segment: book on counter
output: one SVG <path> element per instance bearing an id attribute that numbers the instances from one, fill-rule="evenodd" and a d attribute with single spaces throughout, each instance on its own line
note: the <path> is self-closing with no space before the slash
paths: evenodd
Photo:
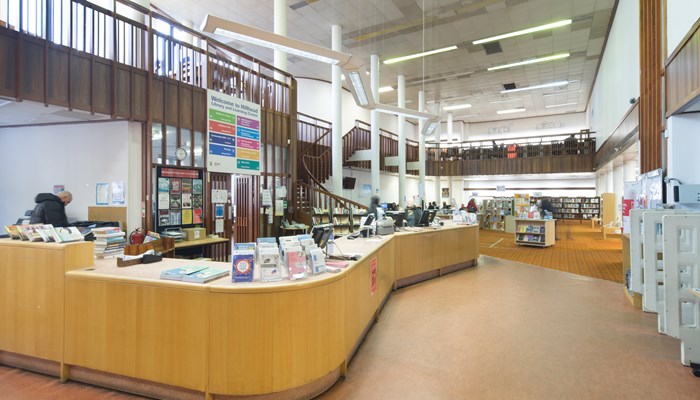
<path id="1" fill-rule="evenodd" d="M 4 226 L 6 232 L 7 232 L 11 239 L 16 240 L 22 240 L 22 237 L 19 232 L 18 227 L 19 226 L 13 225 L 7 225 L 9 226 Z"/>
<path id="2" fill-rule="evenodd" d="M 300 245 L 286 247 L 284 255 L 285 264 L 288 271 L 288 278 L 291 280 L 301 279 L 306 277 L 307 267 L 307 261 L 305 252 Z"/>
<path id="3" fill-rule="evenodd" d="M 228 276 L 229 272 L 227 269 L 220 269 L 209 267 L 191 274 L 182 275 L 182 282 L 201 283 L 206 283 L 220 278 L 226 276 Z"/>
<path id="4" fill-rule="evenodd" d="M 264 246 L 258 248 L 258 265 L 260 269 L 261 280 L 267 282 L 274 281 L 278 281 L 282 279 L 282 273 L 279 262 L 280 258 L 279 249 L 275 246 L 266 247 Z"/>
<path id="5" fill-rule="evenodd" d="M 32 224 L 30 225 L 25 225 L 19 228 L 23 230 L 24 236 L 26 236 L 28 241 L 35 242 L 40 242 L 44 241 L 44 234 L 42 230 L 42 224 Z"/>
<path id="6" fill-rule="evenodd" d="M 203 266 L 185 266 L 166 270 L 161 272 L 160 277 L 161 279 L 182 281 L 184 276 L 194 274 L 208 268 L 209 267 Z"/>

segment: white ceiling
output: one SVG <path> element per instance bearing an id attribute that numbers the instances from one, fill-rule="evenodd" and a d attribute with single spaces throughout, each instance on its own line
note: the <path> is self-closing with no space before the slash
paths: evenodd
<path id="1" fill-rule="evenodd" d="M 408 105 L 417 105 L 417 92 L 425 89 L 429 111 L 436 112 L 438 107 L 468 102 L 473 108 L 453 112 L 455 120 L 478 122 L 585 111 L 611 17 L 615 0 L 312 0 L 287 0 L 287 36 L 327 47 L 331 47 L 331 25 L 340 24 L 343 31 L 343 51 L 360 56 L 369 62 L 370 54 L 378 54 L 381 60 L 458 44 L 459 50 L 381 67 L 380 86 L 396 86 L 397 75 L 406 75 Z M 207 13 L 267 30 L 273 31 L 273 0 L 152 0 L 153 4 L 180 21 L 198 27 Z M 487 55 L 483 46 L 473 46 L 470 41 L 557 21 L 570 18 L 574 22 L 568 26 L 500 41 L 501 53 Z M 296 76 L 330 80 L 331 68 L 323 63 L 289 56 L 288 71 Z M 568 51 L 572 55 L 567 59 L 491 72 L 485 68 Z M 273 50 L 216 37 L 231 46 L 268 63 L 273 64 Z M 523 87 L 565 80 L 572 82 L 565 87 L 501 94 L 504 83 L 511 83 Z M 527 112 L 508 115 L 497 115 L 496 110 L 525 107 Z M 382 103 L 396 103 L 396 91 L 380 94 Z M 576 103 L 570 106 L 545 108 L 549 105 Z"/>

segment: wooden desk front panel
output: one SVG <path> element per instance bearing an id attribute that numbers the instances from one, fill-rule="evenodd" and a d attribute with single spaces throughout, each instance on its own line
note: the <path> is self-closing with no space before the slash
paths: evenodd
<path id="1" fill-rule="evenodd" d="M 64 292 L 64 271 L 92 265 L 93 257 L 93 243 L 78 243 L 65 245 L 22 242 L 4 240 L 0 247 L 0 350 L 12 352 L 58 362 L 62 361 L 63 354 L 64 310 L 63 306 Z"/>
<path id="2" fill-rule="evenodd" d="M 392 291 L 395 279 L 395 241 L 392 240 L 387 243 L 378 250 L 377 255 L 377 284 L 376 303 L 375 307 L 378 308 L 388 293 Z"/>
<path id="3" fill-rule="evenodd" d="M 247 395 L 277 392 L 295 388 L 313 382 L 338 368 L 345 358 L 345 282 L 341 279 L 327 284 L 298 290 L 274 289 L 266 293 L 230 293 L 215 291 L 210 293 L 211 298 L 209 391 L 214 394 Z"/>
<path id="4" fill-rule="evenodd" d="M 445 229 L 440 232 L 441 236 L 440 241 L 443 247 L 443 263 L 442 267 L 450 266 L 464 263 L 468 261 L 477 259 L 479 254 L 479 230 L 475 226 L 455 229 Z"/>
<path id="5" fill-rule="evenodd" d="M 440 268 L 444 266 L 443 249 L 439 241 L 443 231 L 430 231 L 415 234 L 399 235 L 395 237 L 396 262 L 395 269 L 395 279 L 398 280 L 417 275 Z"/>
<path id="6" fill-rule="evenodd" d="M 346 291 L 345 302 L 346 326 L 346 345 L 344 354 L 347 355 L 351 352 L 367 326 L 374 317 L 378 302 L 379 294 L 371 295 L 371 279 L 370 262 L 373 255 L 364 258 L 355 265 L 351 271 L 345 276 Z"/>
<path id="7" fill-rule="evenodd" d="M 191 290 L 184 287 L 170 287 L 77 277 L 68 275 L 66 279 L 66 318 L 65 363 L 145 380 L 201 391 L 206 389 L 206 367 L 208 330 L 208 300 L 206 288 Z"/>

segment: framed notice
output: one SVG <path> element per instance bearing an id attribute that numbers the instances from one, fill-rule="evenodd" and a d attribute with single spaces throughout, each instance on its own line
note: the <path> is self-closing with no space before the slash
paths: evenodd
<path id="1" fill-rule="evenodd" d="M 208 130 L 207 147 L 208 172 L 230 173 L 250 175 L 260 175 L 260 105 L 212 90 L 208 90 L 207 95 Z"/>
<path id="2" fill-rule="evenodd" d="M 155 220 L 156 225 L 155 230 L 160 233 L 167 228 L 202 226 L 204 218 L 203 170 L 157 166 L 156 171 L 156 178 L 157 192 Z"/>

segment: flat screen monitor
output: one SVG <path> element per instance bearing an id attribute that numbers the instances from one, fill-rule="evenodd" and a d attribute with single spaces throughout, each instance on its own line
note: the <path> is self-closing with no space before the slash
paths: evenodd
<path id="1" fill-rule="evenodd" d="M 344 177 L 342 183 L 342 188 L 345 189 L 353 189 L 355 188 L 356 178 L 352 177 Z"/>
<path id="2" fill-rule="evenodd" d="M 432 210 L 428 211 L 423 212 L 417 225 L 418 226 L 428 226 L 432 221 L 435 217 L 436 213 L 436 211 Z"/>
<path id="3" fill-rule="evenodd" d="M 384 210 L 386 211 L 388 208 L 388 203 L 380 203 L 380 207 Z"/>
<path id="4" fill-rule="evenodd" d="M 364 226 L 370 226 L 375 219 L 375 218 L 374 214 L 368 214 L 365 218 L 362 224 Z"/>
<path id="5" fill-rule="evenodd" d="M 333 224 L 323 224 L 321 225 L 317 225 L 313 226 L 311 232 L 311 236 L 317 246 L 322 249 L 326 248 L 328 241 L 330 237 L 333 232 Z"/>
<path id="6" fill-rule="evenodd" d="M 391 213 L 387 213 L 393 220 L 394 221 L 394 225 L 396 228 L 400 228 L 404 226 L 405 214 L 404 212 L 389 212 Z"/>

